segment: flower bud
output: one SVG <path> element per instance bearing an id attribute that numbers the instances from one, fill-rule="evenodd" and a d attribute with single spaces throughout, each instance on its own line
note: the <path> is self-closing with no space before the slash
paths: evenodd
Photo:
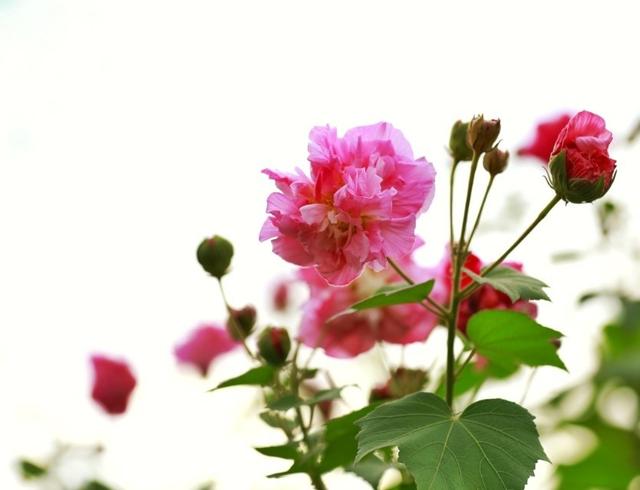
<path id="1" fill-rule="evenodd" d="M 249 336 L 252 332 L 256 323 L 257 312 L 253 306 L 248 305 L 240 309 L 231 309 L 229 315 L 226 326 L 228 332 L 232 338 L 239 341 Z"/>
<path id="2" fill-rule="evenodd" d="M 234 251 L 232 244 L 227 240 L 217 235 L 213 237 L 203 240 L 197 250 L 197 260 L 206 272 L 219 279 L 224 276 L 227 272 L 233 256 Z"/>
<path id="3" fill-rule="evenodd" d="M 469 123 L 458 120 L 454 124 L 451 130 L 449 145 L 449 149 L 454 161 L 458 162 L 463 161 L 472 161 L 473 153 L 467 142 L 467 136 L 469 125 Z"/>
<path id="4" fill-rule="evenodd" d="M 506 168 L 508 164 L 509 155 L 509 151 L 503 151 L 497 148 L 493 148 L 493 149 L 486 152 L 483 158 L 483 165 L 485 169 L 491 176 L 495 176 L 503 172 Z"/>
<path id="5" fill-rule="evenodd" d="M 268 327 L 259 335 L 257 344 L 260 356 L 271 366 L 279 367 L 285 364 L 291 347 L 291 343 L 289 335 L 285 328 L 273 327 Z"/>
<path id="6" fill-rule="evenodd" d="M 500 119 L 495 119 L 485 120 L 483 116 L 479 115 L 480 116 L 475 116 L 469 124 L 469 128 L 467 134 L 467 142 L 470 148 L 478 154 L 489 151 L 493 146 L 499 135 L 501 127 Z"/>

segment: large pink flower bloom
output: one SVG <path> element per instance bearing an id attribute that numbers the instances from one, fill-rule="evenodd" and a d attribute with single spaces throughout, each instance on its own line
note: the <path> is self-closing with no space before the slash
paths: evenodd
<path id="1" fill-rule="evenodd" d="M 604 118 L 587 111 L 582 111 L 572 117 L 559 134 L 552 151 L 554 155 L 566 150 L 566 175 L 569 182 L 573 180 L 584 180 L 594 183 L 603 178 L 605 193 L 611 184 L 616 167 L 616 161 L 610 158 L 608 154 L 608 148 L 612 140 L 612 133 L 606 129 Z"/>
<path id="2" fill-rule="evenodd" d="M 352 304 L 373 294 L 380 288 L 391 283 L 402 282 L 401 278 L 389 269 L 380 272 L 366 271 L 356 280 L 348 286 L 339 287 L 330 285 L 312 268 L 300 270 L 300 277 L 310 286 L 310 298 L 305 305 L 299 337 L 304 344 L 313 347 L 320 347 L 330 356 L 341 358 L 348 358 L 356 356 L 371 349 L 378 340 L 401 345 L 425 340 L 437 323 L 437 317 L 416 304 L 401 305 L 349 314 L 331 318 L 336 314 L 346 309 Z M 426 280 L 425 271 L 411 263 L 409 259 L 405 259 L 402 267 L 418 280 Z"/>
<path id="3" fill-rule="evenodd" d="M 522 299 L 514 302 L 505 294 L 488 285 L 484 285 L 463 301 L 460 305 L 458 317 L 458 329 L 466 334 L 467 324 L 472 315 L 482 310 L 505 309 L 522 312 L 533 318 L 537 317 L 537 304 Z M 452 276 L 451 253 L 448 247 L 444 257 L 432 273 L 437 279 L 431 297 L 445 304 L 449 304 L 452 292 L 453 281 Z M 472 272 L 479 274 L 485 265 L 476 255 L 470 252 L 465 261 L 464 267 Z M 522 271 L 522 264 L 515 262 L 504 262 L 503 266 Z M 461 280 L 461 287 L 463 288 L 471 284 L 472 280 L 463 273 Z"/>
<path id="4" fill-rule="evenodd" d="M 288 174 L 267 170 L 263 172 L 275 181 L 279 191 L 269 196 L 267 210 L 270 215 L 261 230 L 260 241 L 271 239 L 274 252 L 289 262 L 305 267 L 313 266 L 331 285 L 346 285 L 358 277 L 366 265 L 377 271 L 385 269 L 387 256 L 397 260 L 410 254 L 416 241 L 414 232 L 416 216 L 430 205 L 434 192 L 435 169 L 423 158 L 415 159 L 409 144 L 400 132 L 387 123 L 378 124 L 350 129 L 342 138 L 338 137 L 335 129 L 330 127 L 316 127 L 310 133 L 309 158 L 311 169 L 310 178 L 298 169 L 296 174 Z"/>
<path id="5" fill-rule="evenodd" d="M 210 364 L 219 356 L 228 352 L 240 345 L 240 343 L 234 340 L 229 334 L 226 329 L 214 324 L 203 324 L 191 332 L 187 338 L 181 343 L 174 348 L 175 355 L 179 363 L 191 365 L 195 367 L 202 376 L 206 376 L 208 372 Z"/>
<path id="6" fill-rule="evenodd" d="M 108 414 L 114 415 L 123 414 L 126 410 L 130 396 L 136 385 L 136 380 L 130 368 L 126 362 L 122 360 L 114 359 L 101 355 L 96 354 L 91 356 L 91 362 L 94 375 L 91 396 Z"/>
<path id="7" fill-rule="evenodd" d="M 528 145 L 523 147 L 518 150 L 518 155 L 525 156 L 530 156 L 538 159 L 545 164 L 548 163 L 558 136 L 562 130 L 567 124 L 571 118 L 571 114 L 563 113 L 551 119 L 540 122 L 537 126 L 535 135 Z"/>

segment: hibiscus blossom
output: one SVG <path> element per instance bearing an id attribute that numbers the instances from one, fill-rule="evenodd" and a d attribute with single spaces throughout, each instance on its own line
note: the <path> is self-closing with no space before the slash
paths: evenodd
<path id="1" fill-rule="evenodd" d="M 416 242 L 415 230 L 416 216 L 430 205 L 434 192 L 435 169 L 423 158 L 415 159 L 409 144 L 400 132 L 387 123 L 379 123 L 374 125 L 354 128 L 339 138 L 335 129 L 327 126 L 314 128 L 310 133 L 309 156 L 311 170 L 309 178 L 300 169 L 294 175 L 264 169 L 265 174 L 274 180 L 279 190 L 268 197 L 267 211 L 269 215 L 260 233 L 260 241 L 271 239 L 274 252 L 289 262 L 304 267 L 313 267 L 330 284 L 340 286 L 348 284 L 359 276 L 367 265 L 377 272 L 386 268 L 387 258 L 400 259 L 410 254 Z"/>

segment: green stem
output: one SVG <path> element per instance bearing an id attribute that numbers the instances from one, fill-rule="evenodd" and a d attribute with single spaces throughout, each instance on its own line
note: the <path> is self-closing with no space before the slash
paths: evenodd
<path id="1" fill-rule="evenodd" d="M 454 236 L 454 226 L 453 222 L 454 206 L 454 191 L 453 193 L 455 178 L 455 174 L 457 167 L 459 163 L 459 160 L 454 160 L 452 166 L 450 174 L 450 178 L 449 209 L 449 217 L 450 239 L 450 244 L 453 248 Z"/>
<path id="2" fill-rule="evenodd" d="M 464 242 L 474 181 L 480 155 L 480 153 L 474 151 L 469 177 L 460 238 L 457 246 L 451 245 L 452 252 L 453 278 L 451 301 L 447 323 L 448 334 L 447 339 L 446 394 L 446 400 L 449 406 L 453 408 L 453 400 L 455 381 L 455 362 L 454 347 L 459 307 L 461 299 L 460 290 L 460 285 L 461 273 L 465 259 L 464 250 Z M 454 192 L 452 187 L 449 192 Z"/>
<path id="3" fill-rule="evenodd" d="M 257 360 L 256 355 L 250 350 L 248 346 L 244 335 L 233 314 L 232 309 L 227 300 L 225 292 L 223 287 L 221 278 L 218 278 L 218 282 L 222 298 L 228 313 L 229 317 L 229 322 L 236 335 L 236 338 L 240 340 L 245 351 L 249 356 L 252 360 Z"/>
<path id="4" fill-rule="evenodd" d="M 534 220 L 524 231 L 507 249 L 503 254 L 490 265 L 481 272 L 483 277 L 500 265 L 509 255 L 533 230 L 549 213 L 562 198 L 556 194 L 537 216 Z M 463 298 L 468 296 L 478 289 L 479 285 L 474 283 L 466 287 L 461 293 Z"/>
<path id="5" fill-rule="evenodd" d="M 470 244 L 478 228 L 481 218 L 487 199 L 495 178 L 495 176 L 491 175 L 488 182 L 477 216 L 471 232 L 469 237 L 465 243 L 465 255 L 469 250 Z"/>
<path id="6" fill-rule="evenodd" d="M 324 483 L 320 475 L 318 474 L 309 474 L 310 479 L 311 477 L 312 484 L 315 488 L 317 490 L 327 490 L 327 488 Z"/>
<path id="7" fill-rule="evenodd" d="M 520 405 L 523 405 L 532 385 L 533 380 L 537 371 L 537 368 L 533 368 L 526 382 L 525 389 L 521 398 L 519 402 Z"/>
<path id="8" fill-rule="evenodd" d="M 424 301 L 428 304 L 421 302 L 417 303 L 432 313 L 440 317 L 446 317 L 448 312 L 438 303 L 429 297 L 427 296 Z M 414 285 L 415 281 L 402 270 L 401 267 L 388 257 L 386 258 L 389 264 L 396 272 L 403 279 L 410 285 Z"/>
<path id="9" fill-rule="evenodd" d="M 460 375 L 464 369 L 471 360 L 475 354 L 476 353 L 476 349 L 475 348 L 470 351 L 470 352 L 458 369 L 455 374 L 455 378 L 457 379 Z"/>

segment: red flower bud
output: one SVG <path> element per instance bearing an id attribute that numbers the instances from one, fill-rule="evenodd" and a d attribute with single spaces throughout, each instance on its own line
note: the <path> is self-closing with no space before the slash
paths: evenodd
<path id="1" fill-rule="evenodd" d="M 285 364 L 291 347 L 291 343 L 289 335 L 285 328 L 272 327 L 268 327 L 259 335 L 257 344 L 260 356 L 269 364 L 276 367 L 279 367 Z"/>
<path id="2" fill-rule="evenodd" d="M 576 203 L 591 202 L 603 196 L 607 192 L 614 180 L 616 167 L 615 160 L 609 158 L 608 149 L 612 139 L 612 133 L 605 128 L 605 122 L 601 117 L 587 111 L 583 111 L 573 116 L 560 133 L 554 146 L 552 158 L 549 164 L 550 183 L 559 196 L 566 201 Z"/>
<path id="3" fill-rule="evenodd" d="M 229 317 L 226 324 L 228 332 L 233 339 L 237 340 L 241 340 L 249 336 L 252 332 L 256 323 L 257 313 L 255 307 L 248 305 L 240 309 L 231 309 Z"/>
<path id="4" fill-rule="evenodd" d="M 202 241 L 197 250 L 197 260 L 206 272 L 219 279 L 227 273 L 230 264 L 234 253 L 233 245 L 227 240 L 217 235 L 213 237 Z"/>
<path id="5" fill-rule="evenodd" d="M 272 302 L 273 306 L 276 311 L 284 311 L 288 308 L 289 304 L 289 282 L 282 280 L 275 286 L 275 290 L 273 291 Z"/>
<path id="6" fill-rule="evenodd" d="M 123 361 L 112 359 L 102 355 L 92 355 L 91 359 L 94 375 L 93 385 L 91 395 L 93 399 L 110 415 L 123 414 L 126 410 L 130 396 L 136 385 L 136 380 L 127 363 Z"/>

